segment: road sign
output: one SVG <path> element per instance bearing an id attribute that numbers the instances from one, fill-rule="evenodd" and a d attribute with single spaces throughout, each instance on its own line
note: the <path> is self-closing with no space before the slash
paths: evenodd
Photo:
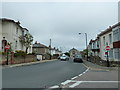
<path id="1" fill-rule="evenodd" d="M 10 49 L 10 47 L 11 46 L 7 45 L 6 44 L 5 49 Z"/>
<path id="2" fill-rule="evenodd" d="M 110 50 L 110 46 L 106 46 L 105 48 L 107 51 Z"/>
<path id="3" fill-rule="evenodd" d="M 108 55 L 108 52 L 105 52 L 105 55 Z"/>

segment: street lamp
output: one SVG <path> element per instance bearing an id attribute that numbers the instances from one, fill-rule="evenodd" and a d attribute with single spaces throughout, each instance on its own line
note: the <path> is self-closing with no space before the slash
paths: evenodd
<path id="1" fill-rule="evenodd" d="M 88 60 L 88 52 L 87 41 L 87 33 L 79 33 L 79 35 L 84 34 L 85 34 L 86 42 L 86 46 L 87 58 L 87 62 Z"/>

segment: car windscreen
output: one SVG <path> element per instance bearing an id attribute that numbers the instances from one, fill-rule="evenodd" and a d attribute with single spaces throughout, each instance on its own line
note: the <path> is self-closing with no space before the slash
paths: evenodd
<path id="1" fill-rule="evenodd" d="M 75 55 L 75 58 L 82 58 L 81 55 Z"/>

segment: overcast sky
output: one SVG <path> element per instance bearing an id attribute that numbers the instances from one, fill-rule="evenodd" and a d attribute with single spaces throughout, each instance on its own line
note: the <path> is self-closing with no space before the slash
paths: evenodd
<path id="1" fill-rule="evenodd" d="M 48 46 L 49 44 L 49 40 L 51 37 L 52 41 L 52 46 L 55 47 L 60 48 L 60 46 L 63 51 L 66 51 L 74 47 L 75 48 L 79 50 L 81 50 L 85 49 L 85 35 L 83 34 L 79 35 L 78 33 L 87 33 L 88 37 L 88 41 L 95 38 L 97 34 L 104 30 L 111 25 L 116 24 L 118 20 L 118 3 L 116 2 L 6 2 L 2 3 L 2 17 L 12 19 L 16 21 L 20 21 L 22 26 L 27 28 L 33 36 L 34 38 L 34 42 L 37 41 Z"/>

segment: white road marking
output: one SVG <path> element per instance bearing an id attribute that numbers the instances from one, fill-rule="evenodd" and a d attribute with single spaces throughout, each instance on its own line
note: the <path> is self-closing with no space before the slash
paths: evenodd
<path id="1" fill-rule="evenodd" d="M 120 81 L 82 81 L 84 84 L 85 82 L 92 83 L 120 83 Z"/>
<path id="2" fill-rule="evenodd" d="M 83 82 L 81 81 L 77 81 L 77 82 L 69 86 L 70 88 L 74 88 L 74 87 L 79 85 L 79 84 Z"/>
<path id="3" fill-rule="evenodd" d="M 65 85 L 71 82 L 73 80 L 67 80 L 64 82 L 60 84 Z"/>
<path id="4" fill-rule="evenodd" d="M 78 75 L 80 76 L 84 75 L 82 74 Z"/>
<path id="5" fill-rule="evenodd" d="M 81 76 L 86 73 L 89 69 L 90 68 L 86 68 L 88 69 L 81 74 L 77 76 Z"/>
<path id="6" fill-rule="evenodd" d="M 66 80 L 66 81 L 61 83 L 61 85 L 65 85 L 71 82 L 77 82 L 69 87 L 71 87 L 71 88 L 76 86 L 80 84 L 82 81 L 75 81 L 72 79 L 75 79 L 79 76 L 76 76 L 72 78 L 71 79 L 71 80 Z M 89 69 L 89 68 L 81 74 L 79 75 L 80 76 L 87 72 Z M 53 86 L 49 88 L 59 88 L 59 86 L 55 85 L 57 86 Z"/>
<path id="7" fill-rule="evenodd" d="M 74 80 L 70 82 L 76 82 L 68 87 L 73 88 L 81 84 L 82 83 L 120 83 L 120 81 L 77 81 Z"/>
<path id="8" fill-rule="evenodd" d="M 56 85 L 51 87 L 49 88 L 58 88 L 60 87 Z"/>
<path id="9" fill-rule="evenodd" d="M 87 65 L 83 64 L 86 68 L 89 68 Z"/>
<path id="10" fill-rule="evenodd" d="M 71 80 L 67 80 L 64 82 L 60 84 L 65 85 L 71 82 L 75 82 L 72 80 L 78 78 L 78 76 L 74 76 L 76 77 L 71 78 Z M 86 73 L 89 69 L 88 67 L 87 70 L 85 70 L 82 74 L 78 75 L 80 76 Z"/>
<path id="11" fill-rule="evenodd" d="M 74 76 L 76 77 L 71 78 L 72 80 L 77 78 L 79 76 Z"/>

